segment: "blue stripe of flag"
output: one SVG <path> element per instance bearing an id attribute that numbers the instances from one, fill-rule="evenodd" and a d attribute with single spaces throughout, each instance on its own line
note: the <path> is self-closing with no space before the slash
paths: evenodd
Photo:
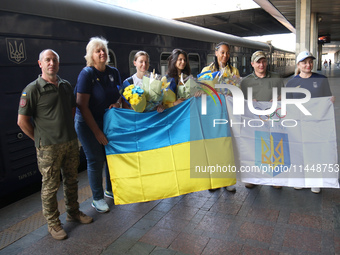
<path id="1" fill-rule="evenodd" d="M 175 107 L 166 110 L 162 113 L 154 112 L 138 113 L 127 109 L 113 108 L 107 111 L 104 116 L 104 133 L 109 141 L 109 143 L 106 147 L 106 155 L 130 153 L 155 149 L 186 142 L 205 139 L 209 139 L 230 136 L 230 130 L 229 125 L 217 125 L 214 129 L 213 124 L 214 119 L 224 119 L 228 120 L 228 115 L 224 96 L 220 96 L 224 106 L 214 104 L 213 100 L 207 96 L 207 115 L 201 115 L 201 98 L 193 98 L 187 100 Z"/>

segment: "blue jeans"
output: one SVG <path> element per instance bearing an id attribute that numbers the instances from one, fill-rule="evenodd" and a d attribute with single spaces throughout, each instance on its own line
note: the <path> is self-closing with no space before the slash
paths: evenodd
<path id="1" fill-rule="evenodd" d="M 75 129 L 77 133 L 79 139 L 83 147 L 84 152 L 86 156 L 87 164 L 87 170 L 89 182 L 94 200 L 99 200 L 104 198 L 104 194 L 102 184 L 102 171 L 105 164 L 106 184 L 106 190 L 112 191 L 112 188 L 106 158 L 105 150 L 104 146 L 99 143 L 91 130 L 86 123 L 82 116 L 76 113 L 75 120 Z M 97 123 L 100 128 L 102 129 L 102 123 Z"/>

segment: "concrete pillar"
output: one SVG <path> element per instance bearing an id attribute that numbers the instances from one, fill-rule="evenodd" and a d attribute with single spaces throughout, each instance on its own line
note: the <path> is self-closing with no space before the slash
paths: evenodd
<path id="1" fill-rule="evenodd" d="M 310 50 L 310 44 L 311 22 L 311 0 L 296 0 L 296 54 L 298 54 L 302 51 L 306 50 Z"/>
<path id="2" fill-rule="evenodd" d="M 336 63 L 340 61 L 340 51 L 337 51 L 334 55 L 334 63 Z"/>
<path id="3" fill-rule="evenodd" d="M 316 58 L 314 66 L 312 71 L 321 70 L 321 58 L 318 57 L 318 17 L 317 13 L 311 13 L 311 21 L 310 40 L 310 51 Z M 320 66 L 320 70 L 319 68 Z"/>
<path id="4" fill-rule="evenodd" d="M 322 44 L 318 44 L 318 48 L 317 61 L 318 59 L 317 66 L 317 70 L 321 70 L 322 68 Z M 315 67 L 314 65 L 314 67 L 313 70 Z"/>

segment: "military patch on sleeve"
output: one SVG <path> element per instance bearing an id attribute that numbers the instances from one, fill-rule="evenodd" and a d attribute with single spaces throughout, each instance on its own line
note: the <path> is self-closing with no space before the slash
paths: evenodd
<path id="1" fill-rule="evenodd" d="M 20 107 L 22 107 L 22 108 L 26 106 L 27 102 L 27 99 L 23 98 L 21 98 L 20 103 Z"/>

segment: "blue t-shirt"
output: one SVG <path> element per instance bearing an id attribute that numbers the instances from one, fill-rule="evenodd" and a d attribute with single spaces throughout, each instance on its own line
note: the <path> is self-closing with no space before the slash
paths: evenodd
<path id="1" fill-rule="evenodd" d="M 311 95 L 312 98 L 319 97 L 323 97 L 332 96 L 332 95 L 327 77 L 323 75 L 315 73 L 311 73 L 313 74 L 308 78 L 302 78 L 298 75 L 297 75 L 290 80 L 286 85 L 286 87 L 295 87 L 304 88 L 310 91 Z M 300 93 L 287 93 L 287 98 L 304 98 L 306 94 Z"/>
<path id="2" fill-rule="evenodd" d="M 106 66 L 106 70 L 103 72 L 98 71 L 95 67 L 86 67 L 80 72 L 75 89 L 75 96 L 77 92 L 78 93 L 90 94 L 89 104 L 89 108 L 96 122 L 103 122 L 103 118 L 105 111 L 111 104 L 116 103 L 120 96 L 118 88 L 121 84 L 121 78 L 118 70 L 114 67 Z M 77 108 L 77 114 L 81 114 L 79 108 Z"/>

